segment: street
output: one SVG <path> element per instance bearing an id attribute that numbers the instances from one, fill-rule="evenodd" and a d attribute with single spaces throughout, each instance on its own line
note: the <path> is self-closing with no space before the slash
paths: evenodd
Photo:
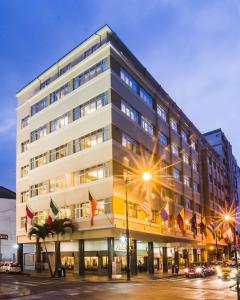
<path id="1" fill-rule="evenodd" d="M 212 299 L 210 300 L 224 299 L 229 300 L 236 299 L 236 293 L 229 287 L 235 284 L 233 281 L 223 281 L 218 279 L 215 275 L 205 278 L 198 278 L 186 279 L 185 277 L 171 278 L 156 280 L 148 280 L 147 282 L 139 281 L 133 281 L 129 283 L 124 282 L 120 283 L 110 283 L 86 282 L 79 280 L 70 281 L 63 279 L 51 279 L 39 277 L 35 277 L 20 275 L 12 275 L 0 274 L 0 289 L 9 288 L 17 292 L 13 299 L 60 299 L 72 298 L 73 299 L 82 299 L 86 297 L 89 299 L 115 299 L 115 300 L 128 298 L 129 300 L 134 299 L 159 299 L 163 300 L 168 299 L 177 299 L 181 300 L 186 299 Z"/>

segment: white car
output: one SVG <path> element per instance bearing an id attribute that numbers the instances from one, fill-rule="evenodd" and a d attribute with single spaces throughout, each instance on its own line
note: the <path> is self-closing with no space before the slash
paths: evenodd
<path id="1" fill-rule="evenodd" d="M 15 263 L 5 263 L 0 266 L 0 270 L 1 272 L 10 273 L 21 273 L 21 266 Z"/>

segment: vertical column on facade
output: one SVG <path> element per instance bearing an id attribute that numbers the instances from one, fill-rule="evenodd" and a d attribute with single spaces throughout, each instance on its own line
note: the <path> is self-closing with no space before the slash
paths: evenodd
<path id="1" fill-rule="evenodd" d="M 79 274 L 80 276 L 84 276 L 85 272 L 85 260 L 84 245 L 84 240 L 82 239 L 80 240 L 79 241 Z"/>
<path id="2" fill-rule="evenodd" d="M 168 272 L 168 264 L 167 251 L 167 247 L 163 247 L 162 250 L 163 267 L 163 272 L 166 273 Z"/>
<path id="3" fill-rule="evenodd" d="M 112 263 L 114 259 L 114 238 L 112 237 L 108 237 L 107 241 L 108 247 L 108 277 L 111 278 L 112 276 Z"/>
<path id="4" fill-rule="evenodd" d="M 179 253 L 177 248 L 175 248 L 174 251 L 174 262 L 176 269 L 177 267 L 179 271 Z"/>
<path id="5" fill-rule="evenodd" d="M 21 271 L 23 271 L 23 244 L 21 243 L 18 244 L 17 255 L 17 262 L 20 266 L 21 267 Z"/>
<path id="6" fill-rule="evenodd" d="M 131 273 L 134 275 L 138 274 L 137 273 L 137 240 L 133 240 L 132 247 L 131 262 Z"/>
<path id="7" fill-rule="evenodd" d="M 153 242 L 148 242 L 148 270 L 149 274 L 153 274 L 154 272 L 154 255 L 153 246 Z"/>
<path id="8" fill-rule="evenodd" d="M 193 262 L 197 262 L 197 249 L 193 249 Z"/>

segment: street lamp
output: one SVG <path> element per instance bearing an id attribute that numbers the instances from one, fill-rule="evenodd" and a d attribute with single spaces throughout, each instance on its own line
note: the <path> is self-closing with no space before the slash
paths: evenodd
<path id="1" fill-rule="evenodd" d="M 232 226 L 234 235 L 234 248 L 235 248 L 234 250 L 236 266 L 236 275 L 237 291 L 237 299 L 240 300 L 240 296 L 239 283 L 238 264 L 237 249 L 236 233 L 236 229 L 235 225 L 236 227 L 235 221 L 230 214 L 229 215 L 228 213 L 223 216 L 224 221 L 228 223 L 231 223 L 231 220 L 234 224 L 234 226 Z"/>
<path id="2" fill-rule="evenodd" d="M 126 171 L 126 173 L 124 175 L 125 191 L 126 209 L 126 237 L 127 263 L 127 279 L 129 282 L 130 278 L 130 252 L 129 229 L 129 222 L 128 203 L 128 184 L 134 180 L 132 179 L 131 178 L 130 180 L 128 171 Z M 142 173 L 142 180 L 146 181 L 144 182 L 148 182 L 151 180 L 152 176 L 152 175 L 150 172 L 146 171 Z"/>

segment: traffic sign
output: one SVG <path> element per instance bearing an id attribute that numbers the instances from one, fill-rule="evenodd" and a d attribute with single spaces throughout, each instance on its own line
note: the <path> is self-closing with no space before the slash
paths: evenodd
<path id="1" fill-rule="evenodd" d="M 0 234 L 0 239 L 8 240 L 8 235 L 6 234 Z"/>

